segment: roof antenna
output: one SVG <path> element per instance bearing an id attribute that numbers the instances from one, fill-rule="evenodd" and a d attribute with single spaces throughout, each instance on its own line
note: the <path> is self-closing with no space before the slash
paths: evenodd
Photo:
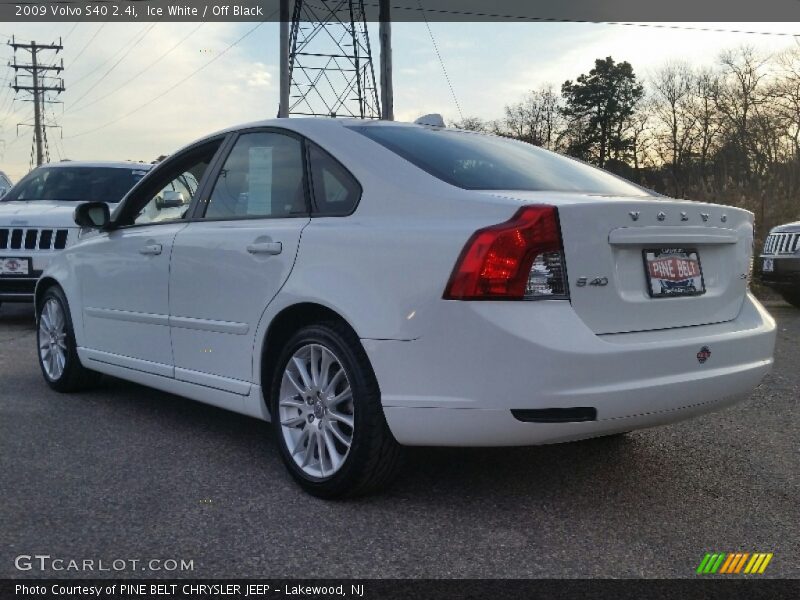
<path id="1" fill-rule="evenodd" d="M 431 113 L 420 117 L 414 121 L 415 124 L 428 126 L 445 128 L 446 126 L 443 118 L 441 114 L 437 113 Z"/>

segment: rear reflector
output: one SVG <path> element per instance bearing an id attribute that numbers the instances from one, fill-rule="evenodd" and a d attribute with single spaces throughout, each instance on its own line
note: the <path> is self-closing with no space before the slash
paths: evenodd
<path id="1" fill-rule="evenodd" d="M 557 210 L 554 206 L 537 205 L 521 207 L 509 221 L 476 231 L 465 246 L 454 268 L 443 297 L 452 300 L 509 300 L 564 299 L 568 298 L 565 263 Z"/>
<path id="2" fill-rule="evenodd" d="M 573 407 L 569 408 L 524 409 L 516 410 L 511 410 L 512 414 L 517 420 L 525 422 L 548 423 L 584 422 L 597 420 L 597 410 L 593 407 Z"/>

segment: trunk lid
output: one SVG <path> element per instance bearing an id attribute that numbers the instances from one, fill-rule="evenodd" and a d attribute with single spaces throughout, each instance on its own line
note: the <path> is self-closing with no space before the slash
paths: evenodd
<path id="1" fill-rule="evenodd" d="M 558 206 L 571 301 L 576 313 L 596 335 L 673 328 L 725 322 L 734 319 L 739 314 L 748 286 L 753 234 L 753 218 L 751 212 L 725 206 L 647 196 L 634 198 L 534 192 L 508 192 L 508 199 L 523 204 L 543 203 Z M 693 277 L 693 267 L 680 257 L 685 256 L 691 264 L 694 258 L 698 259 L 705 291 L 701 290 L 701 277 Z M 692 295 L 653 297 L 648 289 L 655 289 L 656 293 L 675 294 L 675 286 Z M 684 255 L 674 252 L 679 249 L 690 252 Z M 693 293 L 691 283 L 698 283 Z"/>

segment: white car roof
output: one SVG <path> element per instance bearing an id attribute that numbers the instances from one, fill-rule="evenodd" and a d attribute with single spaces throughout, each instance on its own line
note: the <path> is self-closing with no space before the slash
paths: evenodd
<path id="1" fill-rule="evenodd" d="M 300 132 L 323 131 L 329 131 L 334 128 L 373 125 L 380 125 L 402 127 L 424 127 L 418 124 L 395 121 L 389 121 L 373 119 L 346 118 L 340 117 L 334 118 L 318 117 L 294 117 L 290 118 L 280 118 L 250 122 L 237 125 L 217 131 L 200 139 L 207 139 L 232 132 L 247 129 L 263 127 L 278 127 Z"/>

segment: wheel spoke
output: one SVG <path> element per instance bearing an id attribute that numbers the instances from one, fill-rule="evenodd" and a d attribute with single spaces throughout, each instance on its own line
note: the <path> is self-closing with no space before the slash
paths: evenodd
<path id="1" fill-rule="evenodd" d="M 309 430 L 308 438 L 308 442 L 303 459 L 301 466 L 303 468 L 307 467 L 310 463 L 313 457 L 314 453 L 316 433 L 312 430 Z"/>
<path id="2" fill-rule="evenodd" d="M 298 372 L 305 386 L 306 390 L 310 390 L 313 387 L 311 377 L 306 367 L 305 361 L 299 357 L 295 356 L 292 360 L 294 365 Z"/>
<path id="3" fill-rule="evenodd" d="M 56 368 L 57 362 L 56 353 L 51 350 L 49 357 L 50 374 L 53 379 L 57 378 L 56 372 Z"/>
<path id="4" fill-rule="evenodd" d="M 309 435 L 309 430 L 307 429 L 302 432 L 302 433 L 297 441 L 295 446 L 292 452 L 292 456 L 298 455 L 304 448 L 304 443 Z"/>
<path id="5" fill-rule="evenodd" d="M 319 348 L 316 346 L 310 346 L 310 364 L 311 380 L 314 387 L 319 387 L 319 362 L 321 353 Z"/>
<path id="6" fill-rule="evenodd" d="M 285 419 L 281 421 L 281 426 L 295 428 L 305 423 L 307 419 L 302 415 L 296 415 L 296 416 Z"/>
<path id="7" fill-rule="evenodd" d="M 352 416 L 344 414 L 334 410 L 330 410 L 328 414 L 333 419 L 347 425 L 352 429 L 354 424 L 354 421 Z"/>
<path id="8" fill-rule="evenodd" d="M 49 305 L 48 303 L 43 311 L 40 318 L 41 324 L 44 328 L 45 331 L 49 333 L 52 328 L 51 322 L 48 313 Z"/>
<path id="9" fill-rule="evenodd" d="M 62 311 L 57 304 L 53 303 L 53 321 L 54 329 L 59 332 L 63 330 L 64 326 L 64 316 Z"/>
<path id="10" fill-rule="evenodd" d="M 350 447 L 351 443 L 340 430 L 337 423 L 331 422 L 329 425 L 329 430 L 332 435 L 342 444 L 348 448 Z"/>
<path id="11" fill-rule="evenodd" d="M 294 374 L 293 374 L 287 369 L 285 372 L 284 376 L 291 384 L 295 389 L 298 392 L 302 395 L 306 394 L 308 390 L 301 385 L 295 378 Z"/>
<path id="12" fill-rule="evenodd" d="M 331 436 L 330 430 L 326 428 L 323 433 L 325 444 L 330 460 L 331 467 L 334 471 L 338 469 L 341 463 L 342 458 L 338 452 Z"/>
<path id="13" fill-rule="evenodd" d="M 334 361 L 334 357 L 327 350 L 323 349 L 322 352 L 321 363 L 319 377 L 318 387 L 323 390 L 327 389 L 329 378 L 329 371 Z"/>
<path id="14" fill-rule="evenodd" d="M 328 394 L 333 392 L 337 386 L 345 376 L 344 370 L 340 369 L 331 379 L 328 385 L 324 390 L 324 393 Z"/>
<path id="15" fill-rule="evenodd" d="M 341 393 L 334 397 L 328 402 L 330 407 L 338 406 L 339 404 L 352 398 L 352 393 L 349 384 Z"/>
<path id="16" fill-rule="evenodd" d="M 302 400 L 298 400 L 296 397 L 292 396 L 293 397 L 288 397 L 284 398 L 279 401 L 279 405 L 284 407 L 299 408 L 304 408 L 305 404 Z"/>
<path id="17" fill-rule="evenodd" d="M 325 477 L 325 443 L 323 439 L 322 431 L 318 431 L 315 437 L 317 449 L 319 467 L 322 476 Z M 332 464 L 332 460 L 328 462 Z"/>

